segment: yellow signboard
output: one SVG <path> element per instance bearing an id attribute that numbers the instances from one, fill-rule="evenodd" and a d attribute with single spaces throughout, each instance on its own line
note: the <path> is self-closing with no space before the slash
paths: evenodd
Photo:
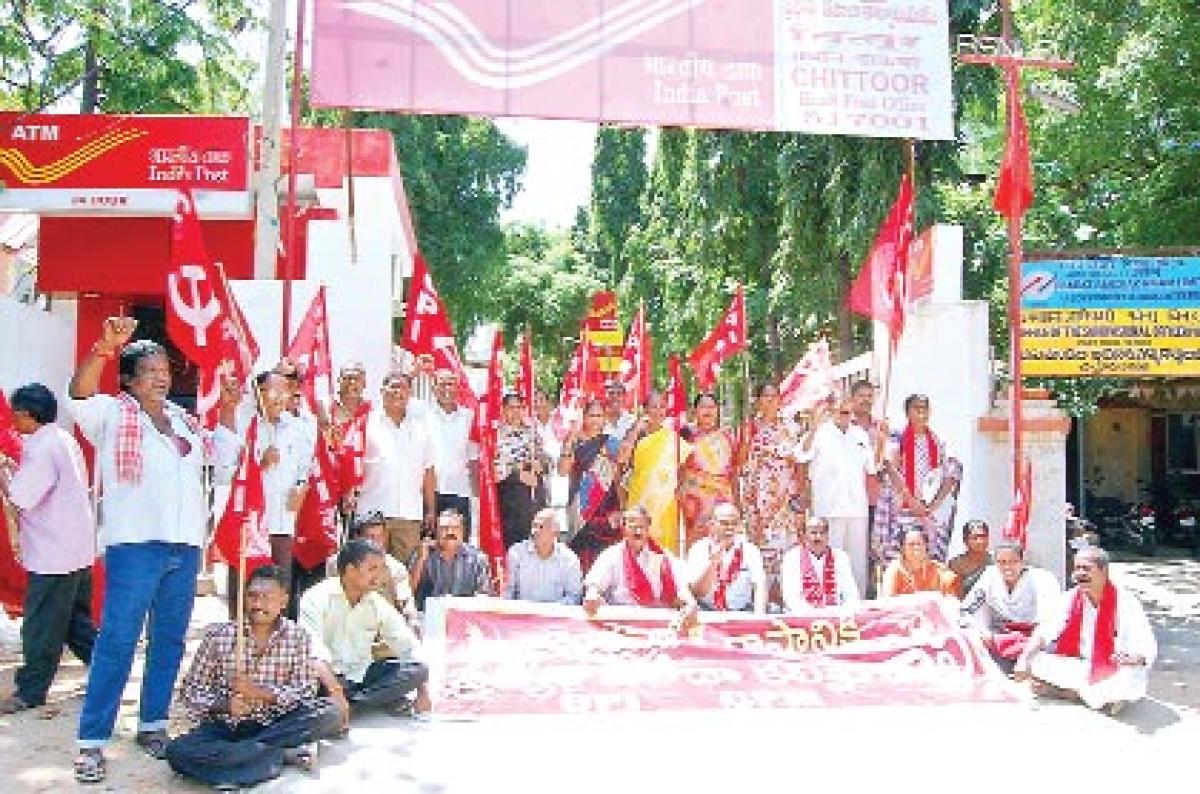
<path id="1" fill-rule="evenodd" d="M 1151 376 L 1190 377 L 1200 375 L 1200 309 L 1151 308 L 1150 309 L 1026 309 L 1022 311 L 1022 358 L 1025 375 L 1034 376 L 1096 376 L 1141 377 Z"/>

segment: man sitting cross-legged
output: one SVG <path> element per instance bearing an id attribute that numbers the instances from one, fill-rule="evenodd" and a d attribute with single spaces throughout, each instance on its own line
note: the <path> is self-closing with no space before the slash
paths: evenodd
<path id="1" fill-rule="evenodd" d="M 1092 709 L 1103 709 L 1113 717 L 1129 702 L 1146 696 L 1149 672 L 1158 650 L 1150 623 L 1137 596 L 1113 585 L 1109 577 L 1109 555 L 1099 547 L 1087 547 L 1076 554 L 1072 578 L 1076 586 L 1062 595 L 1044 622 L 1040 623 L 1013 670 L 1017 678 L 1033 677 L 1042 691 L 1076 697 Z"/>
<path id="2" fill-rule="evenodd" d="M 311 645 L 307 633 L 281 614 L 288 603 L 288 582 L 279 568 L 267 565 L 253 571 L 245 588 L 246 634 L 244 673 L 238 672 L 236 648 L 237 626 L 232 621 L 209 628 L 182 683 L 181 700 L 196 723 L 192 730 L 167 744 L 166 759 L 174 771 L 227 791 L 249 786 L 277 777 L 286 763 L 311 768 L 315 763 L 316 740 L 337 732 L 348 715 L 328 699 L 317 698 L 317 680 L 311 661 Z"/>
<path id="3" fill-rule="evenodd" d="M 395 709 L 399 713 L 429 710 L 429 701 L 425 686 L 428 676 L 427 666 L 415 657 L 421 647 L 407 621 L 376 589 L 385 574 L 385 553 L 381 547 L 365 539 L 352 539 L 345 544 L 337 556 L 338 577 L 325 580 L 304 593 L 300 606 L 300 623 L 312 639 L 316 671 L 321 682 L 337 701 L 344 699 L 355 707 L 377 706 Z M 378 660 L 372 652 L 377 640 L 386 645 L 391 655 Z M 416 704 L 409 704 L 408 695 L 416 691 Z"/>
<path id="4" fill-rule="evenodd" d="M 583 606 L 588 617 L 594 617 L 602 603 L 617 605 L 663 607 L 680 610 L 681 624 L 695 618 L 696 604 L 688 585 L 686 569 L 673 555 L 663 550 L 649 537 L 650 515 L 644 507 L 636 505 L 623 512 L 623 540 L 601 552 L 585 579 Z"/>
<path id="5" fill-rule="evenodd" d="M 780 570 L 781 593 L 786 610 L 791 613 L 807 611 L 811 607 L 824 607 L 858 603 L 859 591 L 846 551 L 830 546 L 828 522 L 823 517 L 813 516 L 805 524 L 805 544 L 795 546 L 784 555 Z"/>

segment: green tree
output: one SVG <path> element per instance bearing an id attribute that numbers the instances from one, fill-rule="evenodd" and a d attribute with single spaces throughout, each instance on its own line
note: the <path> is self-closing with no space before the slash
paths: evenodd
<path id="1" fill-rule="evenodd" d="M 236 52 L 236 37 L 256 24 L 256 4 L 243 0 L 11 0 L 0 5 L 0 90 L 10 104 L 27 111 L 42 110 L 78 95 L 80 112 L 137 112 L 200 113 L 245 112 L 249 109 L 254 65 Z"/>
<path id="2" fill-rule="evenodd" d="M 628 266 L 625 246 L 630 232 L 641 220 L 640 200 L 647 182 L 645 133 L 642 129 L 601 126 L 597 129 L 592 170 L 592 194 L 588 214 L 589 218 L 587 248 L 596 269 L 610 286 L 620 283 Z"/>

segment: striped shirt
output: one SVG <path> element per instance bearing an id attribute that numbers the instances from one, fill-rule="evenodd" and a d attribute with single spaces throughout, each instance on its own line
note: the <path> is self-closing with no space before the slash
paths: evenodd
<path id="1" fill-rule="evenodd" d="M 491 576 L 487 558 L 479 549 L 466 544 L 461 544 L 452 559 L 447 561 L 436 548 L 428 553 L 423 573 L 415 593 L 418 609 L 423 611 L 428 597 L 492 595 Z M 420 552 L 419 548 L 409 557 L 409 570 L 415 569 Z"/>
<path id="2" fill-rule="evenodd" d="M 504 595 L 508 599 L 550 603 L 579 604 L 582 598 L 582 574 L 579 560 L 575 552 L 564 544 L 556 542 L 552 552 L 548 558 L 542 558 L 538 553 L 531 538 L 512 545 L 507 554 L 507 582 Z"/>
<path id="3" fill-rule="evenodd" d="M 259 652 L 252 639 L 247 639 L 249 678 L 252 683 L 271 691 L 277 697 L 274 704 L 257 707 L 240 719 L 266 725 L 317 694 L 317 680 L 311 664 L 311 646 L 308 634 L 291 620 L 281 617 L 265 646 Z M 237 723 L 229 716 L 229 703 L 233 683 L 236 636 L 234 623 L 224 623 L 209 628 L 182 683 L 180 696 L 184 707 L 195 722 L 215 719 L 232 725 Z"/>

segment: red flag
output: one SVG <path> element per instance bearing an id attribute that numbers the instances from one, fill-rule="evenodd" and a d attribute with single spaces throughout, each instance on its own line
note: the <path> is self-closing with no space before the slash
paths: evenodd
<path id="1" fill-rule="evenodd" d="M 1018 91 L 1012 91 L 1010 95 L 1006 145 L 994 198 L 994 210 L 1008 218 L 1020 217 L 1032 206 L 1034 191 L 1032 166 L 1029 151 L 1028 131 Z"/>
<path id="2" fill-rule="evenodd" d="M 366 428 L 371 408 L 370 402 L 364 402 L 348 423 L 341 447 L 338 451 L 339 492 L 343 495 L 361 486 L 365 476 Z"/>
<path id="3" fill-rule="evenodd" d="M 644 307 L 640 307 L 632 322 L 625 343 L 618 379 L 624 388 L 627 408 L 644 404 L 649 395 L 651 384 L 651 374 L 652 364 L 650 347 L 651 345 L 646 324 Z"/>
<path id="4" fill-rule="evenodd" d="M 700 390 L 710 390 L 716 382 L 720 365 L 726 360 L 734 355 L 747 349 L 748 339 L 745 305 L 743 288 L 740 284 L 722 319 L 709 335 L 696 348 L 688 357 L 688 363 L 696 374 L 697 385 Z"/>
<path id="5" fill-rule="evenodd" d="M 23 444 L 21 436 L 15 428 L 13 422 L 13 413 L 4 392 L 0 390 L 0 456 L 6 457 L 15 462 L 20 462 Z"/>
<path id="6" fill-rule="evenodd" d="M 534 396 L 536 385 L 534 363 L 531 340 L 531 334 L 527 329 L 526 333 L 522 336 L 520 346 L 518 382 L 517 387 L 526 406 L 528 415 L 532 415 Z"/>
<path id="7" fill-rule="evenodd" d="M 242 542 L 245 537 L 246 572 L 253 571 L 256 567 L 272 563 L 269 537 L 263 519 L 265 500 L 261 468 L 256 448 L 259 417 L 255 416 L 250 423 L 224 512 L 215 530 L 212 547 L 217 557 L 232 566 L 237 566 L 242 552 Z"/>
<path id="8" fill-rule="evenodd" d="M 1016 484 L 1013 503 L 1010 509 L 1008 519 L 1002 536 L 1007 540 L 1015 540 L 1025 546 L 1027 541 L 1027 534 L 1031 508 L 1031 462 L 1027 459 L 1021 469 L 1019 482 Z"/>
<path id="9" fill-rule="evenodd" d="M 792 416 L 801 411 L 810 410 L 819 403 L 832 395 L 834 385 L 829 345 L 827 339 L 822 339 L 810 346 L 803 357 L 781 383 L 779 389 L 782 414 Z"/>
<path id="10" fill-rule="evenodd" d="M 504 389 L 502 370 L 503 335 L 498 329 L 493 342 L 493 348 L 489 367 L 486 391 L 476 408 L 476 421 L 480 431 L 480 548 L 489 558 L 498 583 L 502 585 L 505 550 L 496 484 L 494 463 L 497 425 L 501 409 Z"/>
<path id="11" fill-rule="evenodd" d="M 687 398 L 680 360 L 677 355 L 671 355 L 668 361 L 668 379 L 664 394 L 666 415 L 666 421 L 672 422 L 675 429 L 679 430 L 683 425 L 686 419 L 687 409 Z"/>
<path id="12" fill-rule="evenodd" d="M 551 415 L 551 428 L 556 438 L 561 442 L 565 440 L 570 432 L 571 425 L 578 420 L 582 413 L 583 393 L 583 354 L 584 346 L 581 338 L 572 354 L 563 381 L 558 402 Z"/>
<path id="13" fill-rule="evenodd" d="M 321 286 L 302 320 L 285 356 L 294 363 L 303 368 L 304 374 L 304 393 L 313 413 L 319 412 L 316 397 L 316 381 L 319 376 L 333 377 L 329 343 L 328 322 L 325 287 Z"/>
<path id="14" fill-rule="evenodd" d="M 902 178 L 897 196 L 877 234 L 871 249 L 850 289 L 847 302 L 851 311 L 887 324 L 893 346 L 897 343 L 904 327 L 907 297 L 906 292 L 907 265 L 914 227 L 912 183 L 906 173 Z"/>
<path id="15" fill-rule="evenodd" d="M 476 399 L 469 385 L 464 366 L 458 353 L 454 335 L 446 308 L 435 286 L 423 257 L 419 253 L 414 256 L 414 264 L 406 307 L 403 347 L 415 356 L 426 354 L 432 355 L 436 368 L 450 370 L 458 376 L 460 386 L 459 393 L 459 404 L 474 408 Z"/>
<path id="16" fill-rule="evenodd" d="M 316 465 L 309 477 L 309 487 L 297 518 L 293 556 L 300 565 L 310 570 L 322 563 L 338 549 L 337 503 L 340 497 L 338 475 L 331 452 L 323 440 L 319 439 L 316 445 L 315 456 Z"/>

